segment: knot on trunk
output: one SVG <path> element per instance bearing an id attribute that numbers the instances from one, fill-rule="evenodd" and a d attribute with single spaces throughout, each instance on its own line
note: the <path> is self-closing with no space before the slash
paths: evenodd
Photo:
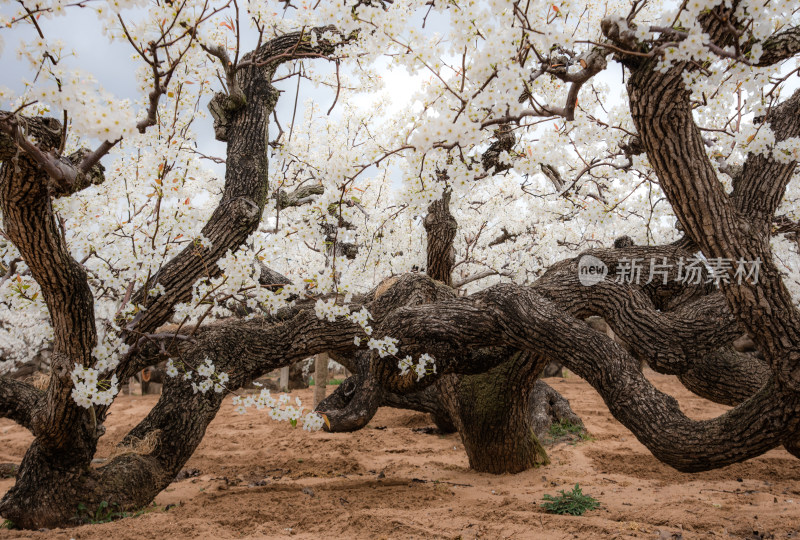
<path id="1" fill-rule="evenodd" d="M 629 22 L 624 18 L 620 16 L 610 16 L 603 18 L 600 25 L 603 35 L 612 43 L 619 48 L 634 53 L 644 53 L 648 52 L 648 46 L 638 41 L 635 32 L 637 28 L 635 24 Z M 615 57 L 628 68 L 635 68 L 642 62 L 643 58 L 634 54 L 625 54 L 625 52 L 616 52 Z"/>
<path id="2" fill-rule="evenodd" d="M 253 201 L 246 197 L 238 197 L 226 203 L 227 209 L 237 226 L 245 229 L 251 227 L 259 221 L 261 216 L 261 208 Z"/>
<path id="3" fill-rule="evenodd" d="M 312 185 L 300 186 L 290 192 L 282 189 L 277 190 L 274 196 L 278 210 L 295 206 L 299 206 L 313 201 L 313 195 L 320 195 L 324 193 L 324 186 L 320 184 L 316 185 Z"/>
<path id="4" fill-rule="evenodd" d="M 635 31 L 635 25 L 631 27 L 623 17 L 619 16 L 608 16 L 601 20 L 601 29 L 604 36 L 614 43 L 629 49 L 633 49 L 636 44 Z"/>
<path id="5" fill-rule="evenodd" d="M 0 161 L 8 161 L 18 154 L 19 148 L 12 133 L 16 127 L 18 133 L 35 144 L 44 152 L 60 149 L 62 143 L 63 131 L 61 122 L 55 118 L 47 117 L 31 117 L 21 116 L 5 111 L 0 111 L 0 119 L 6 127 L 0 130 Z"/>
<path id="6" fill-rule="evenodd" d="M 516 142 L 513 127 L 509 124 L 502 124 L 494 131 L 495 139 L 482 156 L 481 160 L 484 170 L 488 172 L 494 170 L 494 173 L 501 173 L 511 168 L 511 165 L 500 160 L 501 154 L 511 152 Z"/>
<path id="7" fill-rule="evenodd" d="M 631 247 L 636 244 L 630 236 L 625 235 L 620 237 L 619 237 L 614 240 L 613 247 L 619 249 Z"/>
<path id="8" fill-rule="evenodd" d="M 216 139 L 224 142 L 228 142 L 228 130 L 236 112 L 243 108 L 246 104 L 246 98 L 241 92 L 237 92 L 231 95 L 225 93 L 217 92 L 209 103 L 208 108 L 214 120 L 213 125 Z"/>
<path id="9" fill-rule="evenodd" d="M 51 182 L 51 191 L 54 196 L 68 196 L 78 192 L 90 186 L 102 184 L 105 180 L 105 167 L 98 162 L 86 171 L 81 170 L 80 165 L 92 152 L 89 148 L 81 148 L 69 156 L 58 158 L 66 177 L 75 175 L 70 182 Z"/>

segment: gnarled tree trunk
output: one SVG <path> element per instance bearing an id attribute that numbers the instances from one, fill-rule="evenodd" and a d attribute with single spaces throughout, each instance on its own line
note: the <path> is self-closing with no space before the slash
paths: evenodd
<path id="1" fill-rule="evenodd" d="M 328 414 L 332 431 L 349 431 L 364 427 L 380 406 L 391 406 L 429 412 L 435 424 L 444 432 L 458 430 L 473 470 L 498 474 L 519 472 L 549 463 L 547 455 L 537 437 L 547 430 L 553 421 L 560 421 L 567 412 L 570 420 L 581 422 L 561 397 L 562 408 L 553 408 L 548 405 L 558 393 L 549 387 L 549 392 L 532 392 L 548 360 L 540 355 L 505 347 L 477 350 L 478 364 L 496 366 L 487 372 L 468 375 L 453 374 L 440 378 L 436 385 L 419 392 L 400 395 L 382 390 L 375 380 L 370 367 L 371 354 L 361 353 L 354 363 L 345 358 L 339 360 L 356 374 L 316 408 Z M 457 222 L 449 211 L 450 193 L 447 187 L 441 199 L 431 204 L 424 222 L 427 238 L 427 274 L 448 287 L 438 286 L 424 292 L 430 285 L 418 281 L 404 286 L 422 287 L 416 294 L 396 297 L 401 303 L 392 309 L 454 297 L 455 293 L 449 289 L 455 256 L 453 243 L 457 230 Z M 376 298 L 384 288 L 383 284 L 373 294 Z M 534 419 L 539 432 L 534 431 Z M 387 279 L 388 287 L 395 284 Z"/>
<path id="2" fill-rule="evenodd" d="M 500 350 L 489 350 L 484 353 L 498 355 L 505 360 L 497 361 L 498 365 L 485 373 L 473 375 L 449 375 L 441 378 L 437 384 L 438 388 L 464 444 L 471 468 L 481 472 L 487 472 L 496 474 L 521 472 L 530 468 L 549 464 L 549 459 L 533 428 L 530 401 L 531 392 L 545 361 L 541 358 L 535 358 L 530 352 Z"/>
<path id="3" fill-rule="evenodd" d="M 126 437 L 127 444 L 146 437 L 158 441 L 154 450 L 145 456 L 131 451 L 96 469 L 90 467 L 108 408 L 101 406 L 81 407 L 71 398 L 73 366 L 93 366 L 92 350 L 96 343 L 94 300 L 83 267 L 71 257 L 53 211 L 51 196 L 68 195 L 102 179 L 102 166 L 55 180 L 39 161 L 36 153 L 27 154 L 18 144 L 20 122 L 26 124 L 22 132 L 36 136 L 39 152 L 52 152 L 61 146 L 62 126 L 54 119 L 8 117 L 4 112 L 4 131 L 0 133 L 0 198 L 4 229 L 21 254 L 40 287 L 50 313 L 54 334 L 49 387 L 43 392 L 23 383 L 0 378 L 0 414 L 18 420 L 36 436 L 19 467 L 16 482 L 0 501 L 0 515 L 24 529 L 68 525 L 81 503 L 91 510 L 104 501 L 124 511 L 142 507 L 169 484 L 202 439 L 206 426 L 216 414 L 224 394 L 194 394 L 189 385 L 172 381 L 149 416 Z M 307 32 L 290 33 L 269 41 L 243 59 L 247 65 L 235 72 L 236 96 L 217 94 L 211 104 L 217 136 L 228 143 L 226 181 L 221 201 L 202 231 L 213 247 L 189 246 L 154 275 L 143 288 L 133 294 L 131 301 L 146 307 L 132 323 L 121 322 L 132 352 L 114 372 L 122 381 L 159 359 L 159 349 L 145 353 L 148 347 L 139 339 L 168 321 L 175 304 L 190 299 L 193 285 L 200 277 L 212 277 L 221 271 L 215 262 L 229 250 L 236 250 L 258 226 L 267 197 L 267 125 L 279 95 L 270 82 L 279 64 L 297 57 L 330 55 L 334 47 L 320 35 L 331 28 L 313 29 L 321 38 L 312 45 Z M 231 350 L 252 355 L 245 340 L 238 342 L 217 336 L 208 341 L 209 355 L 216 353 L 219 368 L 233 368 Z M 269 362 L 248 374 L 237 367 L 230 383 L 235 387 L 263 373 Z M 166 293 L 154 299 L 146 294 L 158 282 Z M 78 157 L 63 161 L 72 170 L 79 170 Z M 239 341 L 248 332 L 246 324 L 237 332 Z"/>
<path id="4" fill-rule="evenodd" d="M 622 260 L 657 258 L 677 269 L 676 261 L 691 255 L 680 246 L 699 248 L 706 257 L 762 262 L 758 281 L 723 282 L 719 291 L 678 282 L 673 271 L 665 283 L 628 284 L 612 269 L 605 281 L 587 287 L 578 280 L 578 258 L 556 262 L 530 287 L 502 283 L 468 296 L 456 296 L 447 284 L 452 262 L 446 239 L 455 233 L 444 204 L 434 210 L 445 218 L 430 220 L 429 235 L 440 222 L 446 229 L 429 277 L 414 273 L 389 279 L 371 294 L 354 300 L 352 308 L 371 312 L 375 336 L 394 336 L 401 355 L 431 354 L 437 372 L 403 375 L 394 356 L 381 357 L 356 345 L 353 337 L 364 337 L 362 328 L 346 319 L 322 320 L 314 314 L 314 300 L 304 299 L 274 315 L 201 327 L 192 341 L 167 344 L 166 354 L 180 353 L 191 363 L 209 356 L 220 371 L 229 372 L 233 389 L 271 370 L 323 352 L 353 361 L 353 376 L 318 407 L 328 411 L 335 429 L 359 429 L 382 404 L 401 403 L 433 411 L 459 428 L 472 463 L 493 472 L 520 470 L 546 460 L 532 433 L 529 403 L 516 395 L 535 396 L 544 358 L 561 363 L 595 387 L 611 411 L 658 459 L 683 472 L 704 471 L 740 462 L 780 446 L 800 456 L 800 315 L 770 254 L 770 226 L 797 163 L 776 160 L 770 153 L 749 156 L 730 196 L 719 182 L 694 119 L 691 98 L 683 83 L 683 72 L 698 67 L 680 63 L 657 71 L 658 57 L 645 53 L 624 19 L 606 19 L 602 29 L 631 73 L 628 84 L 631 111 L 638 138 L 690 242 L 667 246 L 620 246 L 586 251 L 614 270 Z M 92 295 L 83 269 L 70 255 L 53 214 L 51 198 L 87 186 L 87 175 L 57 180 L 19 146 L 20 132 L 5 113 L 0 118 L 0 197 L 5 229 L 43 290 L 54 328 L 52 375 L 44 392 L 24 382 L 0 378 L 0 415 L 15 420 L 36 436 L 19 468 L 16 484 L 0 501 L 0 514 L 20 527 L 35 528 L 68 524 L 80 502 L 92 509 L 104 500 L 124 511 L 143 507 L 174 478 L 201 440 L 225 393 L 195 393 L 182 380 L 169 380 L 156 407 L 124 440 L 130 449 L 97 468 L 91 466 L 107 407 L 81 408 L 70 398 L 72 366 L 90 366 L 96 338 Z M 228 250 L 237 248 L 255 229 L 267 198 L 266 125 L 278 93 L 269 85 L 278 62 L 332 52 L 322 35 L 326 29 L 315 29 L 317 40 L 296 32 L 267 42 L 235 76 L 242 95 L 217 97 L 212 103 L 218 135 L 228 141 L 226 184 L 220 205 L 202 231 L 213 247 L 190 246 L 159 271 L 131 300 L 148 308 L 126 326 L 125 338 L 133 350 L 115 371 L 121 380 L 158 360 L 161 349 L 139 338 L 166 323 L 176 303 L 187 300 L 197 279 L 220 271 L 214 262 Z M 675 399 L 659 391 L 641 374 L 641 360 L 658 372 L 676 374 L 695 392 L 736 406 L 717 418 L 698 421 L 685 416 Z M 704 31 L 717 47 L 725 48 L 738 38 L 734 10 L 721 4 L 698 17 Z M 778 141 L 800 135 L 800 94 L 800 90 L 765 115 Z M 51 120 L 32 119 L 24 132 L 35 136 L 41 156 L 60 147 L 61 125 Z M 761 357 L 732 354 L 729 347 L 746 330 Z M 586 324 L 590 316 L 602 317 L 624 346 Z M 145 292 L 159 282 L 167 292 L 152 299 Z M 785 50 L 765 47 L 767 61 L 776 61 Z M 146 452 L 137 452 L 136 439 L 156 443 Z"/>
<path id="5" fill-rule="evenodd" d="M 469 375 L 449 375 L 440 379 L 436 386 L 454 427 L 459 431 L 472 469 L 498 474 L 519 472 L 550 462 L 532 427 L 530 397 L 535 383 L 548 363 L 546 358 L 522 351 L 505 348 L 484 349 L 478 353 L 494 357 L 485 361 L 497 366 L 486 372 Z M 452 286 L 452 271 L 455 259 L 454 241 L 457 229 L 457 222 L 450 212 L 450 190 L 446 188 L 441 199 L 431 204 L 424 222 L 427 235 L 427 272 L 429 276 Z M 486 168 L 491 168 L 497 160 L 496 155 L 493 162 L 489 159 L 493 154 L 487 152 L 484 158 Z M 513 146 L 514 136 L 510 131 L 501 142 Z"/>

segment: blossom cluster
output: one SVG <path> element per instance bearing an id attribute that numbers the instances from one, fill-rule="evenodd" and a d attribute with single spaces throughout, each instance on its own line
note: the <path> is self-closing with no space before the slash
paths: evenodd
<path id="1" fill-rule="evenodd" d="M 269 414 L 270 419 L 289 422 L 292 427 L 296 427 L 298 422 L 302 417 L 304 431 L 317 431 L 323 428 L 325 418 L 319 413 L 311 411 L 304 415 L 305 409 L 300 398 L 296 396 L 294 404 L 290 404 L 291 398 L 288 394 L 282 394 L 277 398 L 272 397 L 270 391 L 263 388 L 257 397 L 250 395 L 244 397 L 234 396 L 232 402 L 239 414 L 245 414 L 248 408 L 254 407 L 258 410 L 269 409 Z"/>
<path id="2" fill-rule="evenodd" d="M 179 362 L 180 367 L 183 371 L 183 380 L 190 381 L 191 386 L 195 394 L 199 392 L 203 394 L 212 389 L 217 393 L 223 393 L 226 389 L 226 384 L 229 380 L 229 375 L 225 372 L 217 372 L 213 361 L 206 356 L 203 361 L 196 369 L 197 378 L 195 380 L 193 373 L 184 362 Z M 179 367 L 175 365 L 174 359 L 170 358 L 166 364 L 166 374 L 171 377 L 177 377 L 181 372 Z"/>
<path id="3" fill-rule="evenodd" d="M 227 317 L 244 305 L 250 318 L 260 311 L 274 313 L 302 292 L 366 292 L 386 276 L 426 269 L 424 218 L 430 204 L 450 190 L 450 210 L 458 222 L 456 282 L 465 293 L 506 279 L 529 284 L 554 262 L 628 234 L 638 245 L 667 243 L 678 239 L 674 216 L 645 155 L 628 155 L 622 149 L 635 129 L 628 105 L 611 77 L 596 77 L 579 91 L 574 118 L 527 116 L 537 105 L 564 106 L 567 83 L 549 75 L 534 77 L 541 63 L 530 47 L 566 61 L 565 71 L 574 74 L 597 36 L 600 20 L 616 8 L 602 3 L 532 2 L 524 25 L 513 2 L 396 0 L 390 3 L 315 2 L 266 0 L 241 4 L 248 17 L 270 22 L 269 34 L 333 24 L 344 34 L 370 27 L 337 53 L 344 69 L 334 71 L 305 61 L 302 75 L 337 104 L 330 114 L 324 98 L 298 103 L 296 123 L 280 106 L 275 113 L 290 133 L 270 134 L 268 188 L 289 190 L 313 181 L 325 190 L 306 205 L 280 209 L 269 198 L 258 230 L 243 245 L 217 259 L 214 243 L 200 232 L 219 200 L 224 178 L 199 157 L 195 121 L 206 116 L 201 106 L 219 86 L 214 75 L 220 66 L 195 44 L 181 59 L 181 64 L 157 108 L 157 126 L 140 135 L 131 129 L 144 112 L 153 86 L 152 67 L 139 60 L 135 102 L 112 97 L 91 74 L 69 68 L 71 44 L 38 37 L 33 26 L 19 45 L 20 58 L 30 65 L 29 83 L 18 97 L 0 88 L 7 111 L 37 99 L 24 114 L 68 112 L 71 124 L 66 153 L 82 145 L 79 136 L 125 140 L 105 160 L 106 182 L 54 201 L 72 256 L 84 264 L 94 296 L 98 329 L 113 323 L 128 289 L 137 291 L 182 249 L 192 248 L 198 259 L 223 275 L 195 283 L 191 300 L 175 306 L 175 322 L 194 323 L 204 316 Z M 662 69 L 690 59 L 703 69 L 685 69 L 681 78 L 692 96 L 694 118 L 704 134 L 708 156 L 727 190 L 733 185 L 726 173 L 757 153 L 786 163 L 800 159 L 798 138 L 780 141 L 761 119 L 780 102 L 780 79 L 790 66 L 759 67 L 714 53 L 695 19 L 718 0 L 694 0 L 682 3 L 646 2 L 635 17 L 637 40 L 657 39 L 650 26 L 678 26 L 684 36 L 663 52 Z M 0 329 L 4 357 L 21 360 L 53 339 L 46 304 L 23 261 L 0 286 L 0 319 L 11 322 Z M 736 14 L 743 22 L 739 46 L 750 64 L 759 61 L 766 36 L 798 22 L 797 4 L 791 0 L 736 2 Z M 103 381 L 128 351 L 118 345 L 117 329 L 102 337 L 95 354 L 97 377 L 81 378 L 83 401 L 106 391 Z M 164 1 L 123 17 L 135 44 L 155 40 L 178 8 Z M 480 158 L 496 140 L 495 130 L 504 117 L 515 117 L 512 148 L 500 154 L 499 162 L 512 167 L 501 173 L 484 169 Z M 772 246 L 791 293 L 800 300 L 800 273 L 797 244 L 777 236 Z M 128 45 L 116 14 L 142 1 L 91 2 L 108 37 Z M 370 336 L 373 332 L 366 309 L 351 314 L 346 302 L 318 301 L 314 312 L 325 321 L 345 316 Z M 234 48 L 236 34 L 213 17 L 199 26 L 196 36 L 205 43 Z M 274 291 L 258 284 L 257 260 L 297 282 Z M 800 178 L 794 175 L 779 212 L 800 220 Z M 225 384 L 174 361 L 170 372 L 184 370 L 200 393 Z M 187 1 L 172 37 L 195 24 L 203 2 Z M 0 277 L 21 257 L 11 242 L 0 242 Z M 354 258 L 348 260 L 331 243 L 322 226 L 333 227 L 339 240 L 358 245 Z M 72 10 L 63 0 L 38 2 L 42 20 Z M 370 338 L 368 345 L 384 356 L 397 353 L 396 340 Z M 276 73 L 276 86 L 293 84 L 294 64 L 286 63 Z M 160 300 L 171 291 L 151 282 L 145 291 L 146 303 Z M 0 23 L 31 24 L 21 8 Z M 144 306 L 127 304 L 120 315 L 132 319 Z M 417 372 L 418 364 L 404 358 L 405 370 Z M 323 39 L 339 40 L 341 35 L 327 32 Z M 45 52 L 59 63 L 42 62 Z M 623 22 L 627 7 L 617 5 Z"/>
<path id="4" fill-rule="evenodd" d="M 71 121 L 71 128 L 74 134 L 102 140 L 113 141 L 133 133 L 135 126 L 135 118 L 130 100 L 119 100 L 101 88 L 92 89 L 97 84 L 90 75 L 77 71 L 72 73 L 61 74 L 59 83 L 40 87 L 29 96 L 51 106 L 51 110 L 61 110 L 69 113 Z"/>
<path id="5" fill-rule="evenodd" d="M 372 317 L 366 308 L 356 311 L 351 312 L 347 305 L 350 301 L 352 295 L 347 295 L 344 300 L 344 304 L 337 304 L 335 299 L 324 300 L 320 299 L 315 303 L 315 315 L 321 320 L 326 320 L 329 322 L 335 322 L 336 318 L 340 316 L 360 326 L 367 335 L 371 335 L 373 330 L 369 323 Z M 360 345 L 360 339 L 356 336 L 356 345 Z"/>
<path id="6" fill-rule="evenodd" d="M 398 352 L 398 346 L 397 348 L 398 339 L 386 336 L 381 339 L 370 338 L 367 344 L 369 349 L 377 351 L 378 355 L 383 358 L 387 356 L 394 355 Z"/>
<path id="7" fill-rule="evenodd" d="M 418 358 L 418 362 L 414 363 L 412 357 L 408 355 L 398 362 L 398 366 L 401 375 L 405 375 L 412 371 L 417 375 L 417 381 L 421 380 L 427 374 L 437 374 L 435 360 L 431 355 L 424 353 Z M 427 368 L 429 364 L 431 368 Z"/>
<path id="8" fill-rule="evenodd" d="M 113 373 L 124 356 L 129 352 L 130 348 L 122 339 L 117 332 L 118 328 L 113 328 L 101 335 L 92 351 L 92 357 L 96 360 L 92 367 L 76 365 L 71 372 L 71 379 L 74 385 L 71 395 L 74 401 L 80 406 L 88 408 L 94 405 L 110 405 L 119 390 L 117 374 Z"/>
<path id="9" fill-rule="evenodd" d="M 110 379 L 106 380 L 99 378 L 99 371 L 93 368 L 89 368 L 82 366 L 76 366 L 71 373 L 71 379 L 74 386 L 70 396 L 80 407 L 89 408 L 93 405 L 97 405 L 106 406 L 111 404 L 119 390 L 118 381 L 116 374 L 112 375 Z"/>

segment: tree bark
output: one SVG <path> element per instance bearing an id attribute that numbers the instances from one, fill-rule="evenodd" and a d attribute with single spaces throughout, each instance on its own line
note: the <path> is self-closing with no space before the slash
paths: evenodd
<path id="1" fill-rule="evenodd" d="M 705 285 L 678 284 L 673 273 L 665 283 L 631 284 L 609 279 L 587 288 L 578 282 L 578 257 L 555 264 L 529 288 L 505 283 L 459 298 L 447 285 L 452 267 L 452 243 L 457 227 L 444 196 L 424 224 L 430 237 L 428 276 L 416 274 L 394 277 L 351 306 L 371 311 L 375 335 L 396 337 L 401 355 L 432 354 L 437 370 L 422 377 L 400 373 L 396 357 L 381 357 L 354 345 L 363 330 L 347 320 L 321 321 L 305 299 L 273 316 L 217 324 L 198 329 L 196 341 L 168 345 L 192 363 L 210 357 L 236 388 L 264 373 L 322 352 L 355 360 L 355 375 L 319 405 L 338 430 L 362 428 L 382 403 L 405 403 L 429 406 L 459 429 L 473 467 L 494 472 L 514 472 L 547 461 L 533 433 L 528 397 L 537 394 L 536 379 L 547 359 L 563 364 L 597 389 L 611 411 L 659 460 L 688 473 L 722 467 L 754 457 L 780 445 L 800 456 L 800 316 L 772 258 L 769 241 L 774 215 L 796 166 L 763 154 L 750 155 L 728 196 L 707 156 L 682 73 L 696 66 L 678 63 L 664 72 L 655 70 L 657 59 L 623 53 L 634 45 L 619 21 L 606 19 L 602 29 L 611 41 L 619 40 L 620 57 L 630 70 L 628 93 L 636 134 L 689 241 L 670 246 L 627 246 L 587 252 L 614 269 L 621 257 L 674 261 L 686 255 L 680 246 L 697 246 L 707 257 L 761 262 L 759 281 L 723 282 L 718 292 Z M 5 229 L 42 289 L 54 327 L 53 372 L 46 392 L 0 377 L 0 413 L 28 427 L 35 437 L 19 468 L 16 485 L 0 500 L 0 514 L 20 527 L 35 528 L 68 524 L 80 502 L 91 509 L 104 500 L 124 511 L 142 507 L 168 485 L 199 444 L 225 393 L 194 393 L 183 380 L 169 380 L 155 408 L 124 438 L 129 450 L 97 468 L 91 465 L 107 408 L 80 409 L 70 398 L 72 367 L 91 364 L 96 337 L 92 295 L 82 267 L 72 259 L 53 215 L 51 197 L 86 184 L 58 182 L 4 135 L 0 135 L 0 197 Z M 187 300 L 197 279 L 218 275 L 215 261 L 229 249 L 236 249 L 257 226 L 267 197 L 266 126 L 278 93 L 269 85 L 277 63 L 296 57 L 329 54 L 333 46 L 295 33 L 268 41 L 236 75 L 242 96 L 216 96 L 212 106 L 217 134 L 228 143 L 228 169 L 221 203 L 203 230 L 213 247 L 189 247 L 151 278 L 144 291 L 160 282 L 168 292 L 154 299 L 137 292 L 132 301 L 148 307 L 124 329 L 134 352 L 116 371 L 121 380 L 151 363 L 160 352 L 137 338 L 167 321 L 176 302 Z M 657 390 L 641 373 L 641 360 L 657 371 L 676 374 L 695 392 L 736 406 L 718 418 L 696 421 L 684 416 L 675 399 Z M 699 16 L 703 29 L 717 46 L 726 47 L 736 38 L 734 10 L 721 4 Z M 765 115 L 778 141 L 800 135 L 799 91 Z M 746 330 L 763 359 L 736 353 L 728 347 Z M 588 326 L 586 317 L 601 316 L 625 346 Z M 41 153 L 60 145 L 51 121 L 38 144 Z M 796 36 L 780 35 L 772 55 L 795 49 Z M 136 451 L 136 439 L 157 442 L 149 452 Z"/>
<path id="2" fill-rule="evenodd" d="M 424 225 L 427 235 L 427 268 L 426 273 L 434 279 L 442 282 L 446 285 L 452 287 L 452 272 L 455 261 L 455 252 L 453 243 L 457 230 L 457 222 L 450 212 L 449 206 L 451 193 L 448 186 L 440 199 L 432 203 L 424 220 Z"/>
<path id="3" fill-rule="evenodd" d="M 422 392 L 435 387 L 438 378 L 453 373 L 468 376 L 502 367 L 513 353 L 485 354 L 486 345 L 528 352 L 544 350 L 596 387 L 612 411 L 658 458 L 681 470 L 705 470 L 744 460 L 778 445 L 797 424 L 800 405 L 772 382 L 723 417 L 699 422 L 685 418 L 674 400 L 657 391 L 642 375 L 637 362 L 619 345 L 572 316 L 532 288 L 501 284 L 471 297 L 455 298 L 444 285 L 416 273 L 394 278 L 380 295 L 360 299 L 373 315 L 376 335 L 397 336 L 401 349 L 411 354 L 426 350 L 436 357 L 437 374 L 428 374 L 419 381 L 413 376 L 400 376 L 394 359 L 381 359 L 356 348 L 352 338 L 362 330 L 346 319 L 333 322 L 317 319 L 311 302 L 301 303 L 272 317 L 214 325 L 198 330 L 197 343 L 182 343 L 184 358 L 195 363 L 208 355 L 222 371 L 233 373 L 230 384 L 233 388 L 276 368 L 328 350 L 336 358 L 366 355 L 373 392 L 355 393 L 371 399 L 384 393 Z M 174 477 L 194 450 L 222 401 L 222 394 L 192 394 L 189 386 L 173 378 L 149 415 L 126 439 L 158 436 L 157 450 L 145 456 L 128 452 L 97 469 L 72 467 L 70 476 L 28 467 L 28 475 L 4 501 L 3 515 L 26 527 L 68 520 L 74 513 L 76 491 L 87 506 L 106 500 L 128 510 L 145 504 Z M 50 490 L 47 503 L 62 510 L 45 515 L 30 513 L 31 498 L 44 487 Z M 34 463 L 50 463 L 39 444 L 33 443 Z M 513 447 L 505 446 L 499 451 L 508 463 L 515 462 Z M 536 372 L 535 363 L 517 362 L 512 366 Z M 372 401 L 367 407 L 377 409 L 381 401 Z"/>
<path id="4" fill-rule="evenodd" d="M 474 375 L 450 375 L 441 378 L 437 384 L 440 394 L 461 437 L 472 469 L 477 471 L 497 474 L 521 472 L 530 468 L 549 464 L 549 459 L 533 428 L 530 401 L 531 391 L 547 360 L 522 351 L 515 351 L 501 348 L 484 353 L 499 356 L 498 365 L 485 373 Z"/>
<path id="5" fill-rule="evenodd" d="M 328 376 L 328 367 L 329 357 L 327 353 L 319 353 L 315 358 L 314 390 L 313 401 L 313 406 L 315 407 L 325 399 Z"/>
<path id="6" fill-rule="evenodd" d="M 364 427 L 380 406 L 385 405 L 429 412 L 435 424 L 443 431 L 457 430 L 461 435 L 472 469 L 496 474 L 515 473 L 550 462 L 532 427 L 535 417 L 541 430 L 549 429 L 552 408 L 546 405 L 558 395 L 553 389 L 549 394 L 531 392 L 547 362 L 546 358 L 510 348 L 494 348 L 475 352 L 472 356 L 485 356 L 476 363 L 498 365 L 488 372 L 471 375 L 449 375 L 440 379 L 432 393 L 430 388 L 409 394 L 400 395 L 383 391 L 376 382 L 370 368 L 371 356 L 361 353 L 354 365 L 348 365 L 348 360 L 340 361 L 358 375 L 349 379 L 316 409 L 327 412 L 332 431 L 349 431 Z M 399 297 L 405 307 L 452 297 L 456 294 L 449 289 L 454 258 L 453 242 L 458 224 L 449 211 L 450 193 L 446 188 L 442 199 L 431 204 L 424 222 L 428 240 L 428 276 L 449 287 L 435 288 L 432 294 L 417 294 L 411 302 L 408 297 Z M 417 283 L 416 287 L 427 288 L 425 281 Z"/>
<path id="7" fill-rule="evenodd" d="M 53 213 L 51 196 L 66 195 L 97 181 L 103 169 L 96 165 L 87 175 L 75 177 L 73 182 L 58 182 L 4 132 L 0 136 L 0 199 L 5 231 L 20 252 L 42 290 L 54 331 L 52 374 L 47 391 L 37 398 L 28 418 L 20 409 L 32 395 L 14 383 L 0 378 L 0 398 L 24 394 L 16 406 L 0 409 L 3 415 L 21 419 L 36 437 L 21 463 L 16 482 L 0 502 L 0 514 L 22 528 L 39 528 L 68 524 L 82 501 L 90 509 L 105 500 L 127 510 L 145 505 L 168 484 L 202 438 L 206 426 L 218 409 L 222 396 L 187 395 L 187 384 L 166 392 L 149 416 L 127 439 L 159 436 L 159 449 L 147 456 L 129 453 L 98 469 L 90 468 L 108 407 L 80 408 L 71 397 L 73 366 L 92 366 L 92 350 L 96 342 L 94 299 L 83 267 L 71 257 Z M 216 95 L 211 112 L 224 117 L 215 118 L 215 130 L 228 144 L 226 179 L 221 201 L 201 233 L 213 243 L 209 248 L 191 244 L 160 270 L 130 301 L 145 307 L 132 322 L 121 321 L 128 342 L 136 353 L 141 335 L 153 332 L 168 320 L 176 303 L 188 300 L 197 279 L 216 276 L 221 271 L 215 262 L 228 251 L 237 249 L 257 227 L 268 195 L 267 152 L 267 125 L 279 95 L 270 82 L 278 65 L 293 58 L 330 55 L 335 47 L 320 35 L 331 28 L 310 29 L 321 38 L 312 44 L 307 31 L 290 33 L 269 41 L 241 60 L 248 64 L 237 71 L 235 80 L 242 94 L 235 96 Z M 48 153 L 59 147 L 62 130 L 59 121 L 46 119 L 32 123 L 38 131 L 36 153 Z M 119 380 L 125 380 L 155 360 L 149 355 L 132 355 L 115 369 Z M 158 282 L 167 292 L 157 298 L 149 297 L 146 292 Z"/>
<path id="8" fill-rule="evenodd" d="M 309 387 L 309 374 L 305 372 L 304 366 L 306 365 L 306 361 L 293 363 L 289 369 L 288 388 L 289 390 L 304 389 Z"/>
<path id="9" fill-rule="evenodd" d="M 770 154 L 749 154 L 731 197 L 726 193 L 705 151 L 702 135 L 694 120 L 690 94 L 683 84 L 683 72 L 697 69 L 691 64 L 677 63 L 664 72 L 656 70 L 656 59 L 622 57 L 632 72 L 628 82 L 628 93 L 632 117 L 648 159 L 657 175 L 662 188 L 684 230 L 708 258 L 719 258 L 735 261 L 760 261 L 759 280 L 722 283 L 721 288 L 731 313 L 753 338 L 775 376 L 778 386 L 800 392 L 800 311 L 796 307 L 773 260 L 770 244 L 770 229 L 773 217 L 796 166 L 795 162 L 781 163 Z M 800 91 L 796 91 L 791 97 L 770 110 L 764 119 L 775 134 L 776 142 L 800 135 Z M 733 8 L 719 5 L 698 18 L 704 31 L 717 46 L 726 47 L 739 37 L 732 31 L 737 23 Z M 613 40 L 620 36 L 619 21 L 605 20 L 604 33 Z"/>
<path id="10" fill-rule="evenodd" d="M 529 408 L 529 397 L 534 384 L 547 362 L 528 353 L 505 349 L 487 350 L 480 354 L 503 356 L 503 361 L 492 359 L 499 366 L 487 372 L 473 375 L 450 375 L 441 379 L 437 385 L 440 396 L 453 426 L 459 432 L 472 468 L 481 472 L 500 473 L 515 473 L 550 463 L 547 455 L 532 429 Z M 453 283 L 452 272 L 455 261 L 455 249 L 453 244 L 457 230 L 457 222 L 450 212 L 450 188 L 446 187 L 441 199 L 430 205 L 424 224 L 427 235 L 427 275 L 451 287 Z M 507 130 L 503 142 L 508 146 L 514 143 L 513 131 Z M 497 157 L 486 156 L 484 162 L 497 162 Z M 441 177 L 446 179 L 444 172 Z"/>

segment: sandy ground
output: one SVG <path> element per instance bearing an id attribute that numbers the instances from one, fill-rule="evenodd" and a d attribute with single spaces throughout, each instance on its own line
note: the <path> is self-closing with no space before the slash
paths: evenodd
<path id="1" fill-rule="evenodd" d="M 626 429 L 611 417 L 597 393 L 575 376 L 549 382 L 568 398 L 585 423 L 594 440 L 558 443 L 548 448 L 552 465 L 515 475 L 496 476 L 471 472 L 458 435 L 429 435 L 412 430 L 429 425 L 426 415 L 382 408 L 366 429 L 354 434 L 310 433 L 271 421 L 258 411 L 238 416 L 228 400 L 209 429 L 207 436 L 186 467 L 197 470 L 197 476 L 172 483 L 144 514 L 110 523 L 39 532 L 0 531 L 0 537 L 45 539 L 240 538 L 538 538 L 800 538 L 800 463 L 783 450 L 774 450 L 759 458 L 718 471 L 691 475 L 680 473 L 656 461 Z M 114 403 L 98 456 L 106 456 L 127 430 L 156 402 L 156 396 L 122 397 Z M 600 500 L 603 506 L 580 517 L 550 515 L 539 506 L 543 494 L 571 488 L 575 483 Z M 648 374 L 655 383 L 678 398 L 685 412 L 693 418 L 709 418 L 726 410 L 688 393 L 673 377 Z M 30 440 L 29 433 L 7 420 L 0 420 L 0 462 L 19 462 Z M 0 493 L 5 493 L 14 480 L 0 480 Z M 311 390 L 294 393 L 310 403 Z"/>

